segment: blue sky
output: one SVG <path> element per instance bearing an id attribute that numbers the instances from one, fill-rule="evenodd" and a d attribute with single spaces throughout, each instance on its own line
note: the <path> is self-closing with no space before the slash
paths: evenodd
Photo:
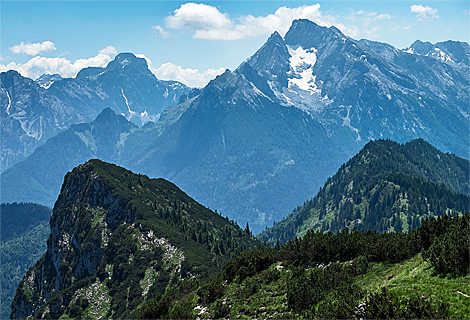
<path id="1" fill-rule="evenodd" d="M 294 18 L 307 18 L 325 26 L 335 25 L 347 35 L 355 39 L 364 38 L 388 43 L 400 49 L 407 47 L 416 40 L 435 42 L 453 40 L 469 42 L 470 21 L 468 0 L 446 1 L 230 1 L 206 1 L 202 2 L 172 1 L 8 1 L 1 0 L 0 5 L 1 22 L 0 47 L 0 71 L 14 69 L 33 79 L 44 73 L 58 73 L 65 77 L 74 77 L 81 68 L 89 66 L 104 66 L 120 52 L 132 52 L 148 59 L 153 72 L 161 79 L 176 79 L 192 86 L 201 86 L 227 68 L 233 70 L 260 47 L 275 29 L 284 35 Z"/>

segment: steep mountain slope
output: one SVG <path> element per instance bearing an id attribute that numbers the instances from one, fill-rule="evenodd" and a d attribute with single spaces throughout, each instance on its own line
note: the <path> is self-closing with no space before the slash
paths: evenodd
<path id="1" fill-rule="evenodd" d="M 19 285 L 12 307 L 11 317 L 15 319 L 34 315 L 39 318 L 81 317 L 88 318 L 115 318 L 136 317 L 131 312 L 148 298 L 176 284 L 179 279 L 198 276 L 207 271 L 217 270 L 233 255 L 246 249 L 259 247 L 260 242 L 250 236 L 249 230 L 244 231 L 235 224 L 197 203 L 174 185 L 162 179 L 151 179 L 142 175 L 137 175 L 120 167 L 97 160 L 91 160 L 66 175 L 60 194 L 55 204 L 50 222 L 51 234 L 47 242 L 47 252 L 28 272 Z"/>
<path id="2" fill-rule="evenodd" d="M 50 139 L 25 160 L 10 168 L 1 175 L 2 202 L 22 202 L 31 201 L 45 205 L 52 206 L 60 190 L 64 175 L 74 167 L 93 158 L 99 158 L 107 161 L 120 162 L 120 152 L 127 136 L 137 129 L 137 126 L 127 121 L 123 116 L 115 114 L 111 109 L 106 108 L 93 122 L 73 125 L 65 131 Z"/>
<path id="3" fill-rule="evenodd" d="M 162 176 L 178 184 L 193 197 L 244 225 L 247 221 L 254 232 L 260 232 L 269 221 L 280 219 L 281 215 L 319 188 L 318 182 L 326 179 L 340 163 L 340 159 L 345 159 L 353 152 L 348 149 L 349 145 L 331 141 L 322 125 L 298 109 L 285 107 L 275 103 L 261 92 L 240 73 L 227 71 L 205 87 L 178 119 L 159 135 L 150 130 L 145 140 L 154 141 L 143 153 L 136 155 L 133 161 L 129 162 L 129 167 L 152 176 Z"/>
<path id="4" fill-rule="evenodd" d="M 160 81 L 149 71 L 146 59 L 138 58 L 133 53 L 121 53 L 104 68 L 86 68 L 80 71 L 75 78 L 53 82 L 48 90 L 66 104 L 72 106 L 89 121 L 93 119 L 105 108 L 110 107 L 118 114 L 122 114 L 128 119 L 140 126 L 149 121 L 156 121 L 166 106 L 178 104 L 180 97 L 183 93 L 189 93 L 190 89 L 177 81 Z"/>
<path id="5" fill-rule="evenodd" d="M 361 230 L 374 230 L 380 232 L 410 230 L 419 226 L 422 218 L 441 215 L 451 212 L 455 213 L 470 212 L 469 186 L 470 176 L 469 172 L 470 166 L 469 161 L 454 155 L 442 153 L 420 138 L 401 145 L 393 141 L 381 140 L 370 142 L 355 156 L 342 166 L 335 175 L 328 179 L 324 186 L 314 198 L 306 202 L 281 221 L 260 234 L 260 238 L 272 243 L 279 241 L 283 243 L 297 236 L 302 236 L 309 230 L 316 230 L 338 232 L 346 227 Z"/>
<path id="6" fill-rule="evenodd" d="M 296 20 L 284 38 L 275 32 L 260 50 L 233 72 L 228 71 L 215 79 L 200 91 L 180 94 L 179 105 L 167 107 L 156 124 L 151 123 L 127 136 L 121 149 L 119 159 L 111 159 L 137 172 L 169 179 L 210 208 L 215 208 L 244 225 L 247 221 L 257 233 L 312 196 L 337 168 L 360 150 L 370 139 L 389 138 L 403 143 L 416 138 L 423 138 L 441 150 L 467 157 L 469 153 L 469 89 L 468 74 L 459 66 L 428 56 L 408 53 L 385 44 L 363 40 L 357 41 L 343 35 L 338 29 L 321 27 L 308 20 Z M 129 54 L 120 54 L 107 68 L 83 70 L 77 78 L 55 81 L 49 91 L 58 90 L 70 102 L 85 110 L 91 110 L 89 103 L 107 103 L 127 116 L 141 112 L 130 101 L 144 93 L 136 85 L 158 91 L 149 79 L 154 79 L 143 60 Z M 449 46 L 448 52 L 457 60 L 458 51 Z M 36 198 L 22 200 L 45 203 Z M 55 198 L 48 192 L 50 203 Z M 130 83 L 128 92 L 124 83 Z"/>
<path id="7" fill-rule="evenodd" d="M 295 20 L 284 38 L 275 32 L 263 47 L 233 72 L 228 71 L 211 82 L 190 104 L 176 122 L 161 133 L 150 129 L 144 140 L 153 142 L 141 150 L 129 166 L 153 176 L 163 176 L 173 181 L 202 202 L 223 212 L 241 223 L 248 221 L 254 230 L 258 231 L 284 215 L 284 211 L 307 198 L 309 192 L 316 192 L 333 170 L 361 149 L 370 139 L 389 138 L 402 143 L 417 138 L 423 138 L 442 150 L 467 156 L 469 151 L 469 89 L 468 74 L 449 64 L 433 58 L 404 52 L 385 44 L 354 40 L 342 34 L 338 29 L 321 27 L 308 20 Z"/>
<path id="8" fill-rule="evenodd" d="M 0 287 L 2 288 L 0 299 L 0 319 L 8 319 L 11 312 L 11 306 L 16 290 L 20 281 L 29 268 L 43 255 L 46 250 L 46 241 L 50 231 L 48 225 L 52 209 L 35 204 L 29 203 L 13 203 L 11 204 L 1 204 L 0 211 L 1 224 L 0 269 Z"/>
<path id="9" fill-rule="evenodd" d="M 0 116 L 2 120 L 1 127 L 0 173 L 29 156 L 37 147 L 43 144 L 50 138 L 69 127 L 72 124 L 81 122 L 82 118 L 74 109 L 68 106 L 44 89 L 31 79 L 23 77 L 16 71 L 0 72 Z"/>

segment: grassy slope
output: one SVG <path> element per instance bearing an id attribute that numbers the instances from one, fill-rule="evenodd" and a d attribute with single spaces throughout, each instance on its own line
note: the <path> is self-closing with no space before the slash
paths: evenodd
<path id="1" fill-rule="evenodd" d="M 432 301 L 442 300 L 449 305 L 448 318 L 456 318 L 460 319 L 467 318 L 470 313 L 470 293 L 470 276 L 454 276 L 438 274 L 428 262 L 424 262 L 420 253 L 411 259 L 394 264 L 390 263 L 371 263 L 368 273 L 355 277 L 354 283 L 370 293 L 378 292 L 385 286 L 393 295 L 406 297 L 415 296 L 424 296 Z M 247 277 L 240 282 L 234 281 L 227 285 L 224 295 L 215 302 L 206 306 L 197 305 L 197 296 L 192 296 L 194 311 L 193 315 L 203 319 L 211 318 L 221 310 L 221 306 L 229 306 L 227 314 L 223 314 L 224 318 L 239 319 L 261 318 L 268 319 L 296 319 L 303 318 L 302 314 L 296 313 L 289 309 L 287 303 L 287 287 L 291 272 L 288 267 L 283 267 L 281 262 L 276 262 L 265 270 L 251 277 Z"/>
<path id="2" fill-rule="evenodd" d="M 431 265 L 423 260 L 420 253 L 413 258 L 396 264 L 382 263 L 374 264 L 366 274 L 358 276 L 355 281 L 358 286 L 370 292 L 375 292 L 384 287 L 388 289 L 391 293 L 401 296 L 419 296 L 423 295 L 432 299 L 441 299 L 450 304 L 449 309 L 449 318 L 456 318 L 461 319 L 468 318 L 470 314 L 470 281 L 470 276 L 461 277 L 453 277 L 449 275 L 444 275 L 436 273 Z"/>

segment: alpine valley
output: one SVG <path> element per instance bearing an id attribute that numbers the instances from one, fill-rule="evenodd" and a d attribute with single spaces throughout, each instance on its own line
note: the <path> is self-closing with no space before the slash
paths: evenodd
<path id="1" fill-rule="evenodd" d="M 13 318 L 134 318 L 212 319 L 217 318 L 464 318 L 470 311 L 468 236 L 470 201 L 470 83 L 470 44 L 452 41 L 433 44 L 416 41 L 403 51 L 384 43 L 352 39 L 333 27 L 322 27 L 308 20 L 295 20 L 284 37 L 274 31 L 265 44 L 234 71 L 227 70 L 202 88 L 190 88 L 178 82 L 158 80 L 150 71 L 145 59 L 123 52 L 104 68 L 84 68 L 75 78 L 65 79 L 57 75 L 45 75 L 34 81 L 12 71 L 0 74 L 2 148 L 1 152 L 2 252 L 2 289 L 1 315 Z M 39 246 L 30 245 L 33 238 L 42 239 Z"/>

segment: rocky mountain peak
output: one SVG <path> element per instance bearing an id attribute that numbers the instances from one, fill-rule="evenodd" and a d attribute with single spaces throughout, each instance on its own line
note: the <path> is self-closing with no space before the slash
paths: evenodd
<path id="1" fill-rule="evenodd" d="M 426 41 L 427 42 L 424 42 L 420 40 L 417 40 L 412 43 L 412 44 L 408 49 L 408 50 L 411 49 L 412 53 L 421 54 L 419 55 L 424 55 L 430 51 L 433 46 L 430 42 Z M 407 50 L 406 48 L 405 51 Z"/>
<path id="2" fill-rule="evenodd" d="M 111 70 L 116 69 L 123 69 L 127 67 L 131 67 L 137 69 L 148 70 L 148 66 L 146 61 L 144 58 L 140 58 L 136 57 L 133 53 L 119 53 L 115 58 L 115 59 L 108 64 L 107 69 Z"/>
<path id="3" fill-rule="evenodd" d="M 92 123 L 96 125 L 102 125 L 106 123 L 112 122 L 116 124 L 125 125 L 126 125 L 137 128 L 137 126 L 131 122 L 127 121 L 125 117 L 121 115 L 118 115 L 109 107 L 102 110 L 102 111 Z"/>
<path id="4" fill-rule="evenodd" d="M 1 73 L 0 74 L 0 86 L 4 88 L 10 88 L 21 83 L 23 84 L 26 83 L 30 84 L 34 82 L 31 79 L 24 77 L 18 72 L 14 70 L 9 70 L 9 71 Z"/>
<path id="5" fill-rule="evenodd" d="M 43 74 L 37 79 L 36 80 L 36 81 L 39 85 L 45 89 L 48 89 L 54 82 L 58 81 L 63 80 L 63 76 L 62 78 L 59 74 Z"/>
<path id="6" fill-rule="evenodd" d="M 433 44 L 429 42 L 424 42 L 417 40 L 408 48 L 404 49 L 404 52 L 410 53 L 433 58 L 461 69 L 466 73 L 470 67 L 470 45 L 465 42 L 454 41 L 450 40 Z"/>
<path id="7" fill-rule="evenodd" d="M 332 37 L 335 38 L 346 39 L 347 37 L 343 34 L 335 27 L 324 27 L 320 26 L 314 22 L 306 19 L 300 19 L 298 20 L 294 20 L 290 28 L 284 37 L 285 41 L 288 45 L 301 45 L 304 49 L 307 48 L 318 47 L 325 44 L 325 42 L 330 41 Z"/>

